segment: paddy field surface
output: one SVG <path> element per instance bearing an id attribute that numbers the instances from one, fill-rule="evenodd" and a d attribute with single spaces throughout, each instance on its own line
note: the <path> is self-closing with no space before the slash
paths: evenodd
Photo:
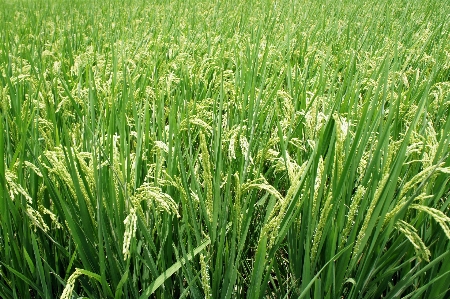
<path id="1" fill-rule="evenodd" d="M 450 6 L 446 1 L 426 0 L 277 0 L 250 1 L 158 0 L 74 0 L 0 0 L 0 298 L 7 298 L 361 298 L 450 298 Z"/>

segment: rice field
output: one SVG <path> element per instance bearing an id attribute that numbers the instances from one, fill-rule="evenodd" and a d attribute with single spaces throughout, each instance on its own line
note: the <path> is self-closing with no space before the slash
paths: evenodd
<path id="1" fill-rule="evenodd" d="M 332 298 L 450 298 L 450 4 L 439 0 L 316 0 L 211 1 L 201 0 L 73 0 L 0 0 L 0 298 Z"/>

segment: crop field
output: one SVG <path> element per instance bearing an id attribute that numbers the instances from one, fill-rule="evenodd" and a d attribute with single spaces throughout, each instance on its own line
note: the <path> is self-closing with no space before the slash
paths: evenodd
<path id="1" fill-rule="evenodd" d="M 39 298 L 330 298 L 420 298 L 443 299 L 450 297 L 450 4 L 440 0 L 265 0 L 261 1 L 151 0 L 0 0 L 0 299 Z"/>

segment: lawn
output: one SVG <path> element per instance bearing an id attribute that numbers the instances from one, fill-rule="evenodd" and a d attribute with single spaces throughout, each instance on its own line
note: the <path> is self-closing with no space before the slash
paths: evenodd
<path id="1" fill-rule="evenodd" d="M 450 4 L 440 0 L 267 0 L 259 1 L 153 0 L 0 0 L 0 298 L 332 298 L 450 298 Z"/>

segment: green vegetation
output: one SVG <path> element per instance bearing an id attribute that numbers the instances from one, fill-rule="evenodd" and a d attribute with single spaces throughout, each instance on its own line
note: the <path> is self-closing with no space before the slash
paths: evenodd
<path id="1" fill-rule="evenodd" d="M 442 0 L 343 0 L 215 1 L 197 0 L 124 1 L 0 0 L 0 298 L 13 298 L 387 298 L 449 298 L 450 261 L 450 6 Z"/>

